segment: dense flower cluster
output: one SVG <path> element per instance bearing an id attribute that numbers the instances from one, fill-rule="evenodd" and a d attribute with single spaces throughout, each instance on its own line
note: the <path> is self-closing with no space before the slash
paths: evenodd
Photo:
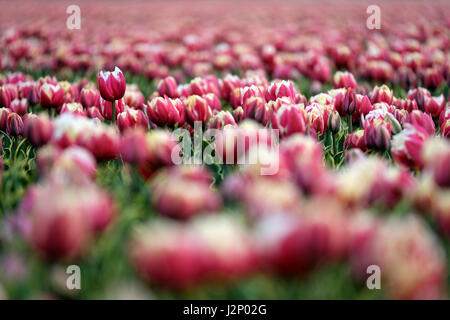
<path id="1" fill-rule="evenodd" d="M 304 8 L 302 2 L 279 7 L 283 19 L 274 19 L 266 1 L 254 15 L 242 14 L 253 5 L 245 2 L 242 8 L 217 3 L 232 16 L 217 24 L 219 8 L 204 5 L 198 14 L 209 17 L 194 23 L 184 13 L 169 26 L 161 21 L 191 7 L 176 2 L 170 10 L 159 4 L 131 3 L 136 7 L 159 9 L 162 17 L 147 18 L 140 11 L 132 21 L 125 18 L 123 25 L 105 28 L 106 21 L 91 21 L 99 8 L 89 4 L 81 32 L 55 32 L 51 27 L 58 19 L 27 25 L 0 31 L 0 66 L 4 71 L 0 78 L 0 185 L 8 191 L 1 191 L 0 257 L 4 254 L 2 245 L 24 241 L 28 255 L 44 264 L 78 261 L 94 269 L 121 259 L 151 288 L 169 288 L 177 293 L 212 282 L 224 286 L 255 276 L 304 278 L 324 266 L 338 264 L 350 267 L 349 285 L 365 285 L 368 265 L 381 267 L 383 293 L 390 299 L 438 299 L 447 297 L 448 267 L 444 249 L 450 236 L 450 24 L 437 9 L 448 10 L 448 5 L 441 3 L 431 6 L 412 5 L 400 11 L 398 2 L 383 11 L 383 33 L 360 28 L 362 6 L 345 4 L 332 19 L 324 14 L 331 9 L 322 4 Z M 409 13 L 421 11 L 425 19 L 406 23 Z M 111 15 L 124 9 L 119 3 L 104 9 Z M 181 138 L 195 141 L 188 151 L 182 148 Z M 28 7 L 24 7 L 23 17 L 35 15 Z M 144 82 L 132 81 L 138 75 L 145 75 Z M 343 16 L 348 17 L 348 25 L 338 24 Z M 194 162 L 199 151 L 203 155 L 198 163 Z M 275 165 L 269 175 L 261 172 Z M 55 77 L 35 73 L 43 70 Z M 122 263 L 117 275 L 127 269 Z M 1 27 L 14 16 L 0 21 Z M 198 133 L 215 132 L 213 137 Z M 175 159 L 190 160 L 178 164 Z"/>

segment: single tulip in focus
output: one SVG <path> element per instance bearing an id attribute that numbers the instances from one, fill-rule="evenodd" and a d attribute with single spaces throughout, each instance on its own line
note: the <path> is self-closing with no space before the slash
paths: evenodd
<path id="1" fill-rule="evenodd" d="M 114 71 L 110 72 L 111 71 L 100 71 L 97 77 L 97 82 L 101 97 L 106 101 L 113 102 L 120 99 L 124 96 L 126 88 L 126 81 L 124 76 L 121 70 L 117 67 L 115 67 Z"/>

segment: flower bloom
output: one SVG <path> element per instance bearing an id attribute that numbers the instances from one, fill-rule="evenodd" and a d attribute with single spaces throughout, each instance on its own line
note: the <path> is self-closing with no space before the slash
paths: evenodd
<path id="1" fill-rule="evenodd" d="M 121 70 L 116 66 L 113 72 L 107 71 L 100 71 L 97 77 L 97 81 L 99 90 L 102 98 L 107 101 L 112 102 L 120 99 L 124 96 L 126 88 L 126 81 L 124 76 Z"/>

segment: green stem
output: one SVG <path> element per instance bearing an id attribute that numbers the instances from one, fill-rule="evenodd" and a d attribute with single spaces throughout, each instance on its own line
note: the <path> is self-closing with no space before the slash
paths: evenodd
<path id="1" fill-rule="evenodd" d="M 347 117 L 348 121 L 349 133 L 352 133 L 353 130 L 352 125 L 352 115 L 349 114 Z"/>
<path id="2" fill-rule="evenodd" d="M 113 126 L 116 127 L 116 113 L 115 106 L 115 102 L 113 99 L 112 104 L 112 118 Z"/>
<path id="3" fill-rule="evenodd" d="M 331 133 L 332 140 L 333 156 L 334 157 L 336 156 L 337 152 L 337 147 L 336 143 L 335 134 L 333 133 Z"/>

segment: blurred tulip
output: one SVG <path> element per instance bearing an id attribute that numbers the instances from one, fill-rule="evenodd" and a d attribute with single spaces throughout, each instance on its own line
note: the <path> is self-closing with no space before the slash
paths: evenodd
<path id="1" fill-rule="evenodd" d="M 120 131 L 124 132 L 128 129 L 136 127 L 141 127 L 145 129 L 147 129 L 149 124 L 148 125 L 148 120 L 144 113 L 140 110 L 133 109 L 129 108 L 128 108 L 123 112 L 117 115 L 117 125 Z"/>
<path id="2" fill-rule="evenodd" d="M 44 108 L 51 109 L 49 108 L 54 108 L 58 110 L 62 105 L 63 104 L 64 92 L 62 88 L 61 88 L 59 84 L 54 85 L 49 83 L 45 83 L 41 86 L 40 91 L 40 105 Z"/>
<path id="3" fill-rule="evenodd" d="M 12 101 L 11 102 L 10 107 L 9 107 L 11 111 L 16 113 L 22 116 L 27 112 L 28 107 L 28 103 L 26 99 L 16 99 Z"/>
<path id="4" fill-rule="evenodd" d="M 194 125 L 194 122 L 199 121 L 204 125 L 206 124 L 212 114 L 211 108 L 210 108 L 205 99 L 197 95 L 192 95 L 187 98 L 184 102 L 185 109 L 186 115 L 186 120 L 192 125 Z"/>
<path id="5" fill-rule="evenodd" d="M 38 147 L 45 145 L 49 142 L 53 134 L 54 128 L 53 123 L 47 115 L 41 114 L 43 115 L 29 117 L 25 124 L 24 129 L 24 135 L 33 146 Z"/>
<path id="6" fill-rule="evenodd" d="M 23 133 L 23 129 L 24 125 L 21 117 L 16 113 L 11 112 L 8 116 L 7 118 L 6 127 L 6 131 L 9 135 L 18 137 L 22 135 Z"/>
<path id="7" fill-rule="evenodd" d="M 158 83 L 157 90 L 161 97 L 167 96 L 170 98 L 177 98 L 178 96 L 177 87 L 177 83 L 175 79 L 171 76 L 170 76 L 163 79 Z"/>
<path id="8" fill-rule="evenodd" d="M 423 167 L 422 152 L 423 146 L 425 142 L 429 136 L 425 129 L 421 127 L 414 126 L 410 124 L 405 124 L 404 130 L 398 134 L 393 137 L 391 151 L 392 155 L 396 162 L 405 166 L 412 168 L 416 168 L 420 169 Z"/>

